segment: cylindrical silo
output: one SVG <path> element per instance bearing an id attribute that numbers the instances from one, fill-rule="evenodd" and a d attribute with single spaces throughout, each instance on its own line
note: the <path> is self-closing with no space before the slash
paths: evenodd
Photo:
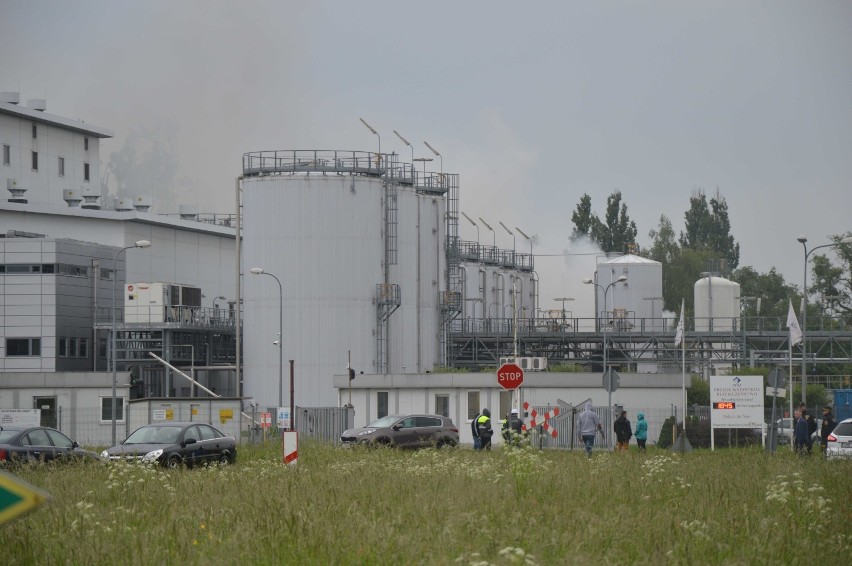
<path id="1" fill-rule="evenodd" d="M 694 287 L 695 315 L 695 326 L 697 331 L 724 331 L 735 330 L 739 327 L 740 305 L 740 284 L 718 276 L 709 276 L 702 278 L 695 282 Z"/>
<path id="2" fill-rule="evenodd" d="M 614 284 L 607 293 L 607 306 L 603 304 L 604 292 L 597 288 L 598 316 L 608 318 L 616 329 L 624 331 L 663 331 L 662 266 L 660 262 L 631 254 L 626 254 L 620 256 L 599 261 L 597 267 L 597 283 L 605 288 L 622 276 L 627 277 L 626 281 Z"/>
<path id="3" fill-rule="evenodd" d="M 279 288 L 271 277 L 250 274 L 250 269 L 257 266 L 280 279 L 283 290 L 284 405 L 289 406 L 289 360 L 294 360 L 295 404 L 303 406 L 337 405 L 337 396 L 331 377 L 345 373 L 349 352 L 356 374 L 423 372 L 440 361 L 441 295 L 446 290 L 444 249 L 446 208 L 444 196 L 420 191 L 413 185 L 395 182 L 389 174 L 377 175 L 375 153 L 359 164 L 356 152 L 265 152 L 245 156 L 244 168 L 243 193 L 244 394 L 264 406 L 277 405 L 279 392 L 279 355 L 276 344 L 279 322 Z"/>

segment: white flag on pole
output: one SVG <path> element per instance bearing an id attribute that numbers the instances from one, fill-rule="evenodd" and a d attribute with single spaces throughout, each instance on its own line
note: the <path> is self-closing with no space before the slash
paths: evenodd
<path id="1" fill-rule="evenodd" d="M 682 300 L 682 304 L 679 321 L 677 325 L 676 333 L 674 343 L 675 347 L 679 346 L 683 341 L 684 337 L 684 304 Z"/>
<path id="2" fill-rule="evenodd" d="M 799 325 L 791 300 L 790 299 L 787 323 L 790 333 L 790 340 L 791 346 L 802 342 L 802 331 Z"/>

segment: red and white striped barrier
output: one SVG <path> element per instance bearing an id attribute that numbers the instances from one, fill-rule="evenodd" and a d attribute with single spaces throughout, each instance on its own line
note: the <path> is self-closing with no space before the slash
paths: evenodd
<path id="1" fill-rule="evenodd" d="M 541 419 L 539 421 L 539 415 L 535 409 L 530 410 L 530 406 L 528 402 L 524 402 L 523 407 L 525 412 L 529 412 L 530 416 L 527 423 L 522 426 L 522 430 L 526 431 L 527 430 L 535 427 L 541 425 L 545 431 L 554 438 L 558 437 L 558 432 L 556 428 L 550 426 L 549 421 L 560 414 L 560 408 L 557 406 L 552 409 L 543 415 L 541 415 Z"/>

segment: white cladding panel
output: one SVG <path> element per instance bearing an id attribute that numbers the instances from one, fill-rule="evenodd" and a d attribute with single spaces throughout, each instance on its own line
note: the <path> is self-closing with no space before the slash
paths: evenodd
<path id="1" fill-rule="evenodd" d="M 246 179 L 243 183 L 244 221 L 244 321 L 245 395 L 266 407 L 278 403 L 278 350 L 272 345 L 278 331 L 278 286 L 270 276 L 249 274 L 251 267 L 260 267 L 279 278 L 284 294 L 283 360 L 294 360 L 296 380 L 295 401 L 304 406 L 337 405 L 332 376 L 343 372 L 351 351 L 353 369 L 369 374 L 377 372 L 377 307 L 374 301 L 377 285 L 384 282 L 384 188 L 380 179 L 354 176 L 271 176 Z M 397 263 L 389 267 L 391 283 L 400 285 L 401 306 L 391 315 L 387 343 L 391 371 L 426 371 L 440 359 L 440 294 L 444 289 L 444 199 L 421 195 L 408 188 L 398 188 L 396 234 Z M 289 403 L 289 385 L 281 395 L 285 405 Z"/>
<path id="2" fill-rule="evenodd" d="M 714 331 L 737 330 L 740 311 L 740 284 L 721 277 L 706 277 L 697 281 L 694 285 L 695 317 L 696 331 Z"/>
<path id="3" fill-rule="evenodd" d="M 638 331 L 642 329 L 660 331 L 664 329 L 662 316 L 663 300 L 652 300 L 653 297 L 662 297 L 662 263 L 631 255 L 627 255 L 597 264 L 597 282 L 604 288 L 622 276 L 627 276 L 627 281 L 613 284 L 607 294 L 607 308 L 604 307 L 604 292 L 596 288 L 599 316 L 603 316 L 604 311 L 608 311 L 608 318 L 617 320 L 624 319 L 619 330 L 634 330 Z"/>

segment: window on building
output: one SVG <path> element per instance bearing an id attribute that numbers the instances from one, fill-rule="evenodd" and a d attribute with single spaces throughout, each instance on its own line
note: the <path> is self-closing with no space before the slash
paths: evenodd
<path id="1" fill-rule="evenodd" d="M 112 420 L 113 397 L 101 397 L 101 422 L 111 422 Z M 115 397 L 116 417 L 116 421 L 124 421 L 124 397 Z"/>
<path id="2" fill-rule="evenodd" d="M 100 270 L 100 278 L 103 280 L 112 280 L 114 275 L 114 271 L 110 269 L 106 269 L 102 268 Z"/>
<path id="3" fill-rule="evenodd" d="M 34 151 L 32 151 L 32 170 L 34 171 L 38 171 L 38 152 Z"/>
<path id="4" fill-rule="evenodd" d="M 46 274 L 51 274 L 55 273 L 55 265 L 51 264 L 43 264 L 41 267 L 41 273 Z"/>
<path id="5" fill-rule="evenodd" d="M 100 358 L 107 358 L 107 338 L 99 338 L 98 343 L 98 354 Z"/>
<path id="6" fill-rule="evenodd" d="M 386 391 L 378 391 L 377 394 L 377 418 L 381 418 L 389 415 L 388 406 L 389 393 Z"/>
<path id="7" fill-rule="evenodd" d="M 88 163 L 84 163 L 84 181 L 90 181 L 90 164 Z"/>
<path id="8" fill-rule="evenodd" d="M 32 129 L 32 138 L 35 139 L 37 138 L 37 127 L 36 123 L 31 125 Z"/>
<path id="9" fill-rule="evenodd" d="M 467 414 L 467 420 L 473 420 L 480 411 L 480 391 L 468 391 Z"/>
<path id="10" fill-rule="evenodd" d="M 449 417 L 450 405 L 449 395 L 441 394 L 437 394 L 435 397 L 435 414 L 437 414 L 445 417 Z"/>
<path id="11" fill-rule="evenodd" d="M 512 407 L 512 403 L 514 391 L 500 391 L 500 400 L 499 415 L 499 419 L 501 419 L 508 415 Z"/>
<path id="12" fill-rule="evenodd" d="M 78 357 L 83 358 L 88 358 L 88 338 L 80 338 L 78 344 Z"/>
<path id="13" fill-rule="evenodd" d="M 78 345 L 77 338 L 69 338 L 69 357 L 77 357 L 77 349 Z"/>
<path id="14" fill-rule="evenodd" d="M 67 339 L 64 337 L 58 337 L 57 357 L 67 357 Z"/>
<path id="15" fill-rule="evenodd" d="M 63 177 L 65 176 L 65 161 L 64 157 L 58 157 L 58 176 Z"/>
<path id="16" fill-rule="evenodd" d="M 10 145 L 3 144 L 3 165 L 10 165 L 11 159 L 11 150 Z"/>
<path id="17" fill-rule="evenodd" d="M 88 151 L 89 147 L 89 139 L 88 137 L 84 137 L 83 139 L 84 143 L 84 150 Z"/>
<path id="18" fill-rule="evenodd" d="M 40 349 L 41 339 L 39 338 L 6 338 L 6 357 L 19 356 L 28 356 L 32 357 L 41 355 Z"/>

